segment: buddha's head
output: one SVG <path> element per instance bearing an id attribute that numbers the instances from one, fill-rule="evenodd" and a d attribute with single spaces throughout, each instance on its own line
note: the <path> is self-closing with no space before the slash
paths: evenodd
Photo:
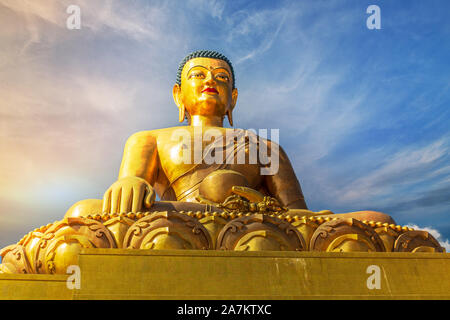
<path id="1" fill-rule="evenodd" d="M 184 58 L 179 67 L 177 77 L 177 81 L 173 88 L 173 94 L 174 100 L 179 109 L 179 121 L 182 122 L 187 118 L 190 124 L 192 116 L 198 116 L 219 119 L 221 124 L 225 115 L 229 118 L 230 125 L 233 125 L 232 118 L 232 112 L 237 100 L 238 91 L 235 87 L 235 81 L 233 68 L 231 62 L 223 55 L 214 51 L 195 51 Z"/>

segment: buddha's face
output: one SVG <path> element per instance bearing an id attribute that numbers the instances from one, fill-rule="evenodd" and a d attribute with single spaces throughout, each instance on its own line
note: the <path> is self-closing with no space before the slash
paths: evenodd
<path id="1" fill-rule="evenodd" d="M 183 68 L 181 76 L 181 87 L 174 85 L 174 99 L 178 106 L 183 105 L 186 110 L 190 115 L 213 116 L 223 117 L 227 110 L 232 110 L 236 102 L 237 96 L 237 90 L 233 89 L 232 74 L 229 65 L 223 60 L 211 58 L 195 58 L 188 61 Z"/>

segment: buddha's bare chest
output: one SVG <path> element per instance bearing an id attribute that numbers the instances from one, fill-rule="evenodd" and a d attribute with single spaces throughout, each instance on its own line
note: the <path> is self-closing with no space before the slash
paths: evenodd
<path id="1" fill-rule="evenodd" d="M 159 160 L 161 168 L 169 181 L 176 190 L 178 186 L 193 184 L 204 176 L 216 170 L 226 169 L 236 171 L 240 173 L 246 177 L 250 185 L 255 187 L 260 185 L 262 178 L 260 174 L 260 164 L 256 161 L 250 161 L 249 156 L 249 150 L 242 146 L 240 150 L 238 145 L 227 148 L 225 144 L 208 141 L 193 141 L 189 142 L 183 141 L 176 141 L 166 142 L 163 148 L 158 145 Z"/>

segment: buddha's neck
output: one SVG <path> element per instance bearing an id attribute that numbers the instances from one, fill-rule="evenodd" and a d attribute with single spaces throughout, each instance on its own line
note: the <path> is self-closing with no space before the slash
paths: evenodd
<path id="1" fill-rule="evenodd" d="M 223 127 L 223 117 L 216 116 L 212 116 L 192 115 L 190 121 L 190 125 L 193 126 L 199 126 L 203 127 L 210 126 L 219 127 Z"/>

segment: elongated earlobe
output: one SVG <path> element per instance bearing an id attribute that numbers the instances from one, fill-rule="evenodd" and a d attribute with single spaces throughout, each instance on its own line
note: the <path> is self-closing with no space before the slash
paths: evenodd
<path id="1" fill-rule="evenodd" d="M 184 105 L 181 105 L 179 108 L 179 121 L 180 123 L 184 122 L 185 118 L 185 109 Z"/>
<path id="2" fill-rule="evenodd" d="M 175 84 L 173 88 L 173 98 L 175 103 L 179 109 L 179 121 L 180 123 L 184 122 L 185 116 L 185 107 L 183 103 L 181 89 L 179 85 L 177 84 Z"/>
<path id="3" fill-rule="evenodd" d="M 237 89 L 235 87 L 232 91 L 232 99 L 231 104 L 227 111 L 226 112 L 227 118 L 228 116 L 228 120 L 231 126 L 233 126 L 232 111 L 233 111 L 237 101 L 238 93 Z"/>
<path id="4" fill-rule="evenodd" d="M 229 122 L 232 127 L 233 125 L 232 112 L 231 110 L 227 110 L 226 114 Z"/>

